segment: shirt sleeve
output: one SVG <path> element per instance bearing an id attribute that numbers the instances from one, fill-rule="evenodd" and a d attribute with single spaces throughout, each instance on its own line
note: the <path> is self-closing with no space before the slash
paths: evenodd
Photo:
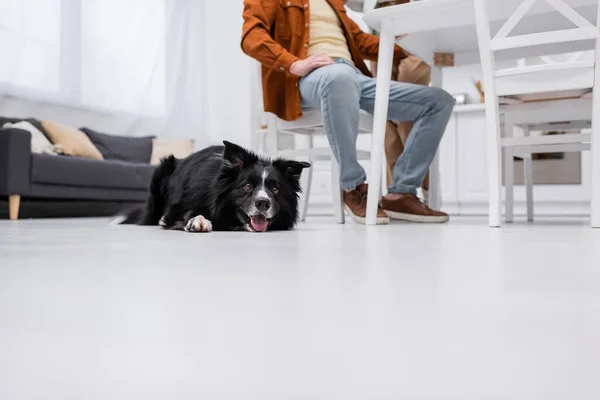
<path id="1" fill-rule="evenodd" d="M 266 67 L 288 73 L 291 65 L 299 59 L 284 48 L 271 37 L 270 31 L 276 15 L 277 8 L 277 4 L 276 0 L 244 0 L 243 23 L 241 46 L 244 53 L 257 60 Z"/>

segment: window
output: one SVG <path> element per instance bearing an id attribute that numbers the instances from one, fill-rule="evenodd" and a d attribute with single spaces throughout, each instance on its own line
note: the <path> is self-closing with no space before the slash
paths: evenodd
<path id="1" fill-rule="evenodd" d="M 3 61 L 0 65 L 0 85 L 5 84 L 8 92 L 17 95 L 24 93 L 47 99 L 53 99 L 73 105 L 142 115 L 161 116 L 165 113 L 166 79 L 165 63 L 166 13 L 165 0 L 0 0 L 0 47 Z"/>
<path id="2" fill-rule="evenodd" d="M 165 95 L 164 39 L 165 35 L 165 11 L 164 0 L 86 0 L 82 2 L 81 57 L 81 99 L 82 103 L 105 108 L 112 108 L 132 112 L 138 110 L 145 114 L 159 115 L 164 111 Z"/>
<path id="3" fill-rule="evenodd" d="M 60 85 L 60 52 L 61 0 L 0 0 L 0 49 L 2 62 L 0 62 L 0 83 L 31 90 L 36 90 L 48 92 L 58 92 Z"/>

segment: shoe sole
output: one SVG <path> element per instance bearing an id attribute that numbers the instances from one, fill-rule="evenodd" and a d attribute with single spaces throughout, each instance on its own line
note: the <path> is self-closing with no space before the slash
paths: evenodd
<path id="1" fill-rule="evenodd" d="M 364 225 L 366 224 L 366 217 L 361 217 L 356 215 L 350 210 L 348 206 L 344 205 L 344 207 L 347 212 L 356 223 Z M 386 225 L 390 223 L 390 221 L 389 217 L 377 217 L 376 220 L 376 225 Z"/>
<path id="2" fill-rule="evenodd" d="M 391 219 L 411 222 L 426 223 L 444 223 L 449 221 L 449 216 L 427 216 L 411 214 L 402 213 L 393 211 L 385 210 L 384 211 Z"/>

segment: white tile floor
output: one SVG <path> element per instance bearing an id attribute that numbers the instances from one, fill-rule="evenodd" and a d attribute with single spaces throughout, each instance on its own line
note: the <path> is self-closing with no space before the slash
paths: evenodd
<path id="1" fill-rule="evenodd" d="M 398 224 L 385 227 L 339 226 L 321 218 L 292 232 L 263 234 L 235 233 L 187 234 L 150 228 L 106 226 L 107 220 L 70 220 L 0 221 L 0 400 L 208 399 L 257 400 L 449 399 L 464 400 L 596 400 L 600 398 L 600 232 L 588 228 L 587 221 L 545 221 L 490 230 L 483 219 L 456 219 L 443 226 Z"/>

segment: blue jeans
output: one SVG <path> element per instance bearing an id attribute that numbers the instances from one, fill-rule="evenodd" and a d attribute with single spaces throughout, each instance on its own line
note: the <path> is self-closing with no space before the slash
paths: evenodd
<path id="1" fill-rule="evenodd" d="M 336 59 L 334 64 L 318 68 L 300 80 L 299 86 L 303 108 L 321 108 L 324 126 L 331 148 L 340 166 L 341 186 L 345 191 L 353 190 L 358 185 L 366 181 L 366 173 L 357 160 L 356 150 L 359 122 L 359 110 L 362 109 L 372 114 L 374 110 L 376 86 L 376 79 L 365 76 L 355 67 L 343 59 Z M 404 150 L 394 167 L 394 180 L 387 190 L 391 193 L 414 193 L 420 187 L 434 157 L 452 112 L 454 101 L 453 97 L 442 89 L 406 83 L 391 81 L 388 114 L 388 119 L 400 121 L 414 121 L 414 127 L 410 133 Z"/>

